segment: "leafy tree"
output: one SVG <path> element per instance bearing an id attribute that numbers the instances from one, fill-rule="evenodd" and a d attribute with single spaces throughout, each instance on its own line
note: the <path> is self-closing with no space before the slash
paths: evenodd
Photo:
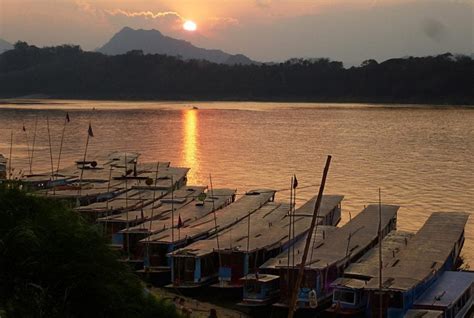
<path id="1" fill-rule="evenodd" d="M 148 294 L 139 279 L 123 264 L 118 261 L 116 253 L 111 250 L 97 228 L 88 224 L 80 216 L 59 202 L 33 196 L 19 190 L 2 187 L 0 193 L 0 312 L 2 308 L 8 317 L 177 317 L 174 308 Z"/>
<path id="2" fill-rule="evenodd" d="M 294 58 L 282 63 L 234 65 L 217 64 L 200 60 L 183 60 L 178 57 L 144 53 L 138 49 L 121 55 L 109 56 L 94 52 L 84 52 L 77 46 L 72 45 L 38 48 L 19 41 L 13 49 L 0 54 L 0 96 L 9 97 L 31 94 L 42 94 L 70 98 L 155 99 L 258 100 L 348 101 L 357 102 L 473 104 L 474 100 L 473 80 L 474 62 L 471 56 L 454 56 L 449 53 L 436 56 L 398 58 L 380 62 L 369 59 L 357 67 L 344 68 L 343 63 L 325 58 Z"/>

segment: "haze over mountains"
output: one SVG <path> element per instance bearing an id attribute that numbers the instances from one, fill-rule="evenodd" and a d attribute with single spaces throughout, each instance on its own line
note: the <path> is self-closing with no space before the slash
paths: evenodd
<path id="1" fill-rule="evenodd" d="M 150 30 L 145 30 L 141 29 L 135 30 L 129 27 L 125 27 L 117 33 L 103 46 L 96 51 L 109 55 L 115 55 L 122 54 L 134 50 L 141 50 L 146 54 L 161 54 L 173 56 L 179 56 L 185 60 L 193 59 L 204 60 L 216 63 L 233 65 L 238 64 L 246 65 L 256 63 L 244 55 L 240 54 L 233 55 L 216 49 L 206 49 L 197 47 L 187 41 L 177 39 L 163 35 L 160 31 L 154 29 Z"/>
<path id="2" fill-rule="evenodd" d="M 9 50 L 13 48 L 13 45 L 6 41 L 0 38 L 0 54 L 5 51 Z"/>

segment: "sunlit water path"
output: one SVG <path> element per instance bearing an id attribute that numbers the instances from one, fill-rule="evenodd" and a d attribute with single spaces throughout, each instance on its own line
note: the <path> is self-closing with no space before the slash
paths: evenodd
<path id="1" fill-rule="evenodd" d="M 13 165 L 17 168 L 27 169 L 27 148 L 31 147 L 33 130 L 36 118 L 38 123 L 33 170 L 37 172 L 51 169 L 45 117 L 49 117 L 54 155 L 56 161 L 66 110 L 72 121 L 67 125 L 62 158 L 63 167 L 82 156 L 89 122 L 91 122 L 95 136 L 90 140 L 89 154 L 105 154 L 114 150 L 139 151 L 142 161 L 171 161 L 173 165 L 191 167 L 188 184 L 208 184 L 210 173 L 215 187 L 233 187 L 242 192 L 256 187 L 288 188 L 291 176 L 296 173 L 301 189 L 297 194 L 300 203 L 316 193 L 318 185 L 327 153 L 333 155 L 326 193 L 339 193 L 345 195 L 343 206 L 343 223 L 360 211 L 364 205 L 378 200 L 378 187 L 382 189 L 382 202 L 401 205 L 398 221 L 399 229 L 416 231 L 432 211 L 465 211 L 473 213 L 474 185 L 474 108 L 400 107 L 377 105 L 346 105 L 267 103 L 206 103 L 58 101 L 43 101 L 39 104 L 0 105 L 0 152 L 8 156 L 11 130 L 14 134 Z M 465 259 L 474 265 L 474 215 L 466 230 Z M 277 200 L 287 200 L 288 193 L 277 193 Z M 25 124 L 26 133 L 21 130 Z"/>

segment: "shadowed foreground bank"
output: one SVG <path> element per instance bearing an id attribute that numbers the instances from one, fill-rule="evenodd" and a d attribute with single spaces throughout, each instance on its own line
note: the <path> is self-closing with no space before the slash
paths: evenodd
<path id="1" fill-rule="evenodd" d="M 224 100 L 248 100 L 345 102 L 418 103 L 443 104 L 474 104 L 473 79 L 474 63 L 471 56 L 455 56 L 448 53 L 438 56 L 395 58 L 379 63 L 374 60 L 367 60 L 357 67 L 344 68 L 342 63 L 325 59 L 292 59 L 282 63 L 239 65 L 227 65 L 198 60 L 184 61 L 178 58 L 155 54 L 145 54 L 141 51 L 131 51 L 123 55 L 109 56 L 94 52 L 84 52 L 77 46 L 68 45 L 40 48 L 19 41 L 13 49 L 0 55 L 0 97 L 14 97 L 37 94 L 60 98 L 127 99 Z"/>
<path id="2" fill-rule="evenodd" d="M 6 189 L 0 185 L 0 315 L 8 317 L 179 317 L 171 305 L 148 294 L 139 280 L 125 265 L 117 261 L 117 255 L 109 248 L 98 229 L 85 223 L 80 216 L 62 204 L 47 199 L 34 197 L 18 190 Z"/>

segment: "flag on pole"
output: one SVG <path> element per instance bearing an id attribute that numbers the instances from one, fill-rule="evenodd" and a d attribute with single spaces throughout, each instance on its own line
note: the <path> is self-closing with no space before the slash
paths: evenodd
<path id="1" fill-rule="evenodd" d="M 296 175 L 294 175 L 293 185 L 293 189 L 296 189 L 298 185 L 298 181 L 297 180 Z"/>
<path id="2" fill-rule="evenodd" d="M 66 114 L 66 122 L 69 123 L 70 122 L 70 118 L 68 112 Z"/>
<path id="3" fill-rule="evenodd" d="M 90 137 L 94 137 L 94 136 L 91 124 L 89 124 L 88 133 L 88 134 Z"/>
<path id="4" fill-rule="evenodd" d="M 182 218 L 181 220 L 180 214 L 178 220 L 177 228 L 181 228 L 183 225 Z"/>

